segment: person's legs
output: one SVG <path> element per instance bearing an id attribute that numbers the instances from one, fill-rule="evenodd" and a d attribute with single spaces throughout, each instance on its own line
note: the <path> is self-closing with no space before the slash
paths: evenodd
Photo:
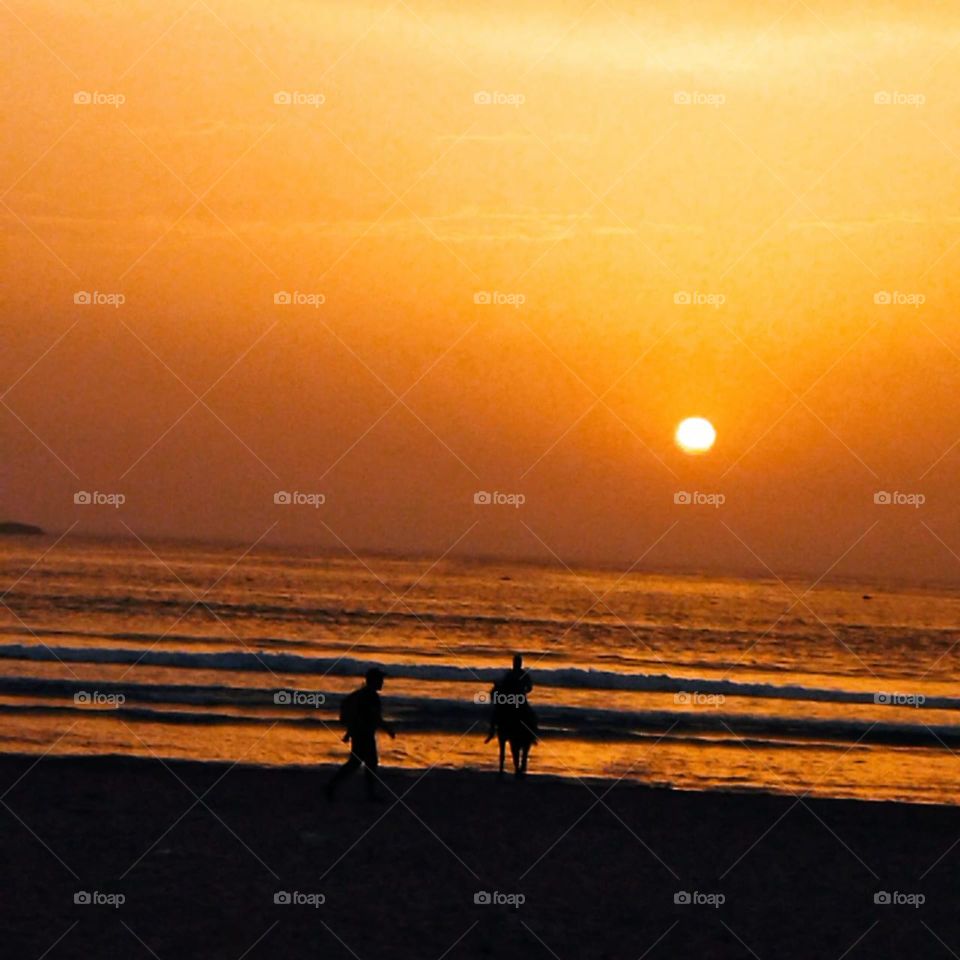
<path id="1" fill-rule="evenodd" d="M 365 762 L 364 768 L 365 770 L 365 780 L 367 796 L 371 799 L 380 799 L 381 797 L 377 788 L 378 778 L 377 769 L 378 765 L 376 757 L 372 762 Z"/>
<path id="2" fill-rule="evenodd" d="M 378 755 L 375 738 L 371 738 L 354 743 L 354 753 L 364 765 L 366 791 L 369 798 L 377 798 L 378 768 Z"/>
<path id="3" fill-rule="evenodd" d="M 339 769 L 326 785 L 325 792 L 328 799 L 334 799 L 336 790 L 340 783 L 354 772 L 360 765 L 361 761 L 354 751 L 351 751 L 350 757 Z"/>

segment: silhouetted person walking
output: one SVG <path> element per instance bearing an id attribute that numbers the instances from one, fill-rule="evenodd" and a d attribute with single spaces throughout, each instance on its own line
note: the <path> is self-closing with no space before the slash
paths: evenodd
<path id="1" fill-rule="evenodd" d="M 367 794 L 370 799 L 379 799 L 376 788 L 376 772 L 378 765 L 376 735 L 377 729 L 384 729 L 392 739 L 396 736 L 393 727 L 383 720 L 379 692 L 382 688 L 385 675 L 379 668 L 373 667 L 366 672 L 365 685 L 348 695 L 341 705 L 340 720 L 347 728 L 342 741 L 351 743 L 351 753 L 349 758 L 328 783 L 325 792 L 328 800 L 334 800 L 338 785 L 363 763 Z"/>

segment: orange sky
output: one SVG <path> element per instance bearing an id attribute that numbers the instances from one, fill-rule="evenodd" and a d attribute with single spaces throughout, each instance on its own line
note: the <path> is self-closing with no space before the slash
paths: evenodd
<path id="1" fill-rule="evenodd" d="M 404 552 L 482 554 L 712 570 L 955 579 L 960 575 L 960 513 L 955 488 L 960 455 L 960 340 L 955 309 L 960 230 L 958 202 L 960 9 L 946 5 L 733 4 L 509 3 L 475 5 L 428 3 L 25 3 L 0 7 L 6 95 L 0 185 L 4 279 L 0 309 L 0 514 L 77 532 L 209 537 Z M 706 415 L 719 431 L 713 452 L 692 460 L 672 446 L 678 419 Z M 676 491 L 723 492 L 721 508 L 675 505 Z M 274 505 L 278 490 L 324 493 L 323 507 Z M 524 494 L 522 507 L 473 504 L 478 489 Z M 123 508 L 73 503 L 79 490 L 125 494 Z M 924 494 L 923 506 L 873 503 L 877 490 Z M 124 303 L 74 304 L 77 291 L 122 295 Z M 275 305 L 279 290 L 309 295 L 323 304 Z M 482 290 L 524 302 L 476 304 Z M 688 292 L 709 295 L 720 304 L 680 304 Z"/>

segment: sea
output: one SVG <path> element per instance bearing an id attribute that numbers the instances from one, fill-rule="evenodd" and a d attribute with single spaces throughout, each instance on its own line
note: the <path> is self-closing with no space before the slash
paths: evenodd
<path id="1" fill-rule="evenodd" d="M 599 777 L 688 790 L 759 791 L 790 795 L 955 804 L 960 796 L 960 592 L 858 583 L 668 575 L 634 570 L 581 570 L 516 563 L 373 556 L 321 556 L 302 550 L 136 540 L 115 541 L 44 536 L 0 539 L 0 752 L 37 755 L 114 755 L 306 767 L 345 760 L 338 705 L 373 664 L 385 670 L 384 714 L 396 724 L 397 739 L 380 738 L 384 767 L 495 770 L 497 743 L 486 744 L 490 687 L 520 652 L 531 675 L 541 738 L 530 754 L 530 773 L 585 780 Z"/>

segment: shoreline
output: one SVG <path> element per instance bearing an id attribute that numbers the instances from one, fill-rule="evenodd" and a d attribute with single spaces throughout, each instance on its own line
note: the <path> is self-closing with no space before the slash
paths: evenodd
<path id="1" fill-rule="evenodd" d="M 389 797 L 382 805 L 365 802 L 361 774 L 345 784 L 335 805 L 322 801 L 322 787 L 334 767 L 273 767 L 131 757 L 0 755 L 7 944 L 10 955 L 48 957 L 130 957 L 147 947 L 159 957 L 286 957 L 309 951 L 327 957 L 594 957 L 674 957 L 696 952 L 712 958 L 769 957 L 941 955 L 942 942 L 960 946 L 960 920 L 954 908 L 960 870 L 960 814 L 950 806 L 781 796 L 751 791 L 687 791 L 598 778 L 580 781 L 533 774 L 521 783 L 479 770 L 382 770 Z M 883 894 L 925 897 L 921 907 L 873 902 Z M 73 903 L 83 893 L 126 898 L 121 905 Z M 474 903 L 484 892 L 501 897 L 501 903 Z M 285 892 L 294 902 L 274 903 Z"/>
<path id="2" fill-rule="evenodd" d="M 792 793 L 786 788 L 779 790 L 752 784 L 701 787 L 645 780 L 641 773 L 623 776 L 546 772 L 536 769 L 536 756 L 531 760 L 535 767 L 526 775 L 526 782 L 552 787 L 582 786 L 601 791 L 615 783 L 618 789 L 635 789 L 652 793 L 731 797 L 766 797 L 789 801 L 801 795 L 810 802 L 897 806 L 960 812 L 960 782 L 957 803 L 912 798 L 823 795 L 800 791 Z M 28 766 L 41 760 L 45 762 L 58 761 L 138 767 L 142 765 L 224 772 L 237 770 L 253 774 L 259 771 L 274 774 L 285 771 L 298 775 L 316 776 L 322 780 L 333 773 L 342 764 L 324 759 L 315 763 L 234 761 L 220 758 L 208 759 L 126 753 L 87 754 L 83 753 L 46 754 L 42 753 L 12 752 L 0 754 L 0 776 L 8 761 Z M 493 755 L 487 766 L 421 766 L 381 763 L 381 775 L 402 784 L 406 781 L 415 781 L 425 774 L 435 777 L 476 778 L 480 781 L 501 782 Z M 508 749 L 505 782 L 514 781 Z M 816 744 L 843 750 L 844 744 Z M 348 749 L 344 746 L 337 752 L 345 761 Z M 784 742 L 784 749 L 796 748 L 797 742 Z M 739 742 L 720 745 L 732 749 L 739 749 Z M 380 742 L 381 758 L 385 744 Z"/>

